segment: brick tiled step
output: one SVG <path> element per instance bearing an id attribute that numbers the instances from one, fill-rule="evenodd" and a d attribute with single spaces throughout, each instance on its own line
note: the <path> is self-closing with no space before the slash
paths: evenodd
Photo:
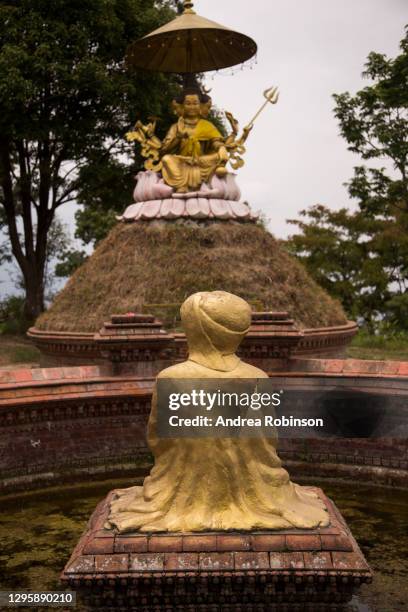
<path id="1" fill-rule="evenodd" d="M 314 609 L 335 610 L 339 602 L 347 603 L 359 585 L 372 579 L 371 571 L 345 522 L 334 505 L 320 489 L 313 488 L 329 508 L 330 526 L 306 531 L 293 529 L 264 532 L 229 532 L 166 534 L 121 534 L 103 528 L 109 512 L 109 504 L 115 491 L 99 504 L 61 576 L 63 584 L 80 591 L 84 600 L 96 610 L 111 610 L 123 600 L 136 602 L 129 609 L 156 610 L 158 604 L 166 606 L 183 604 L 182 610 L 198 603 L 209 606 L 225 603 L 269 605 L 253 609 L 272 610 L 277 601 L 284 605 L 289 602 L 315 605 Z"/>

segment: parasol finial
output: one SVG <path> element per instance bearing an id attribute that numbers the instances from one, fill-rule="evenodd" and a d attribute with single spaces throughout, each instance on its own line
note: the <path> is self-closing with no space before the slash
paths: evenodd
<path id="1" fill-rule="evenodd" d="M 184 3 L 184 9 L 183 14 L 195 14 L 195 11 L 193 10 L 194 2 L 191 0 L 185 0 Z"/>

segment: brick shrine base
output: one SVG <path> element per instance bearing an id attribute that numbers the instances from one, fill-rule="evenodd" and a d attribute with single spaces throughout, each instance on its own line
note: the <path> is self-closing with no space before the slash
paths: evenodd
<path id="1" fill-rule="evenodd" d="M 236 612 L 268 611 L 291 612 L 306 610 L 317 612 L 321 610 L 340 611 L 352 609 L 347 605 L 361 584 L 371 582 L 372 573 L 362 553 L 335 504 L 319 488 L 309 487 L 321 497 L 329 511 L 330 523 L 329 527 L 310 530 L 291 529 L 270 531 L 163 534 L 147 534 L 133 533 L 121 535 L 114 531 L 104 529 L 114 491 L 110 493 L 97 507 L 61 575 L 63 585 L 77 591 L 79 598 L 89 609 L 104 612 L 135 610 L 140 612 L 167 611 L 171 610 L 217 612 L 228 610 Z"/>

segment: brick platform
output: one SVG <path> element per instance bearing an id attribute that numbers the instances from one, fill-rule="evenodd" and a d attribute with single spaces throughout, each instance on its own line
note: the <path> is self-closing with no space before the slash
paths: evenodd
<path id="1" fill-rule="evenodd" d="M 165 356 L 172 363 L 185 358 L 188 349 L 184 333 L 155 334 L 150 339 L 143 333 L 144 338 L 137 339 L 134 334 L 122 334 L 123 353 L 112 342 L 108 342 L 110 333 L 105 334 L 112 325 L 108 323 L 103 333 L 63 332 L 30 328 L 27 334 L 41 352 L 41 364 L 45 367 L 101 364 L 106 363 L 113 357 L 115 362 L 132 362 L 136 371 L 146 372 L 146 367 L 150 367 L 151 373 L 156 375 L 160 370 L 160 360 L 164 359 L 160 353 L 165 352 Z M 269 370 L 279 357 L 286 359 L 290 354 L 296 357 L 343 357 L 347 346 L 358 331 L 358 325 L 350 320 L 345 325 L 297 330 L 292 321 L 285 318 L 287 313 L 270 313 L 253 313 L 253 323 L 238 352 L 239 356 L 246 361 L 250 361 L 265 370 Z M 126 315 L 122 315 L 121 326 Z"/>
<path id="2" fill-rule="evenodd" d="M 344 610 L 361 583 L 372 581 L 371 571 L 349 529 L 335 506 L 320 489 L 312 488 L 322 498 L 330 512 L 330 527 L 311 530 L 294 529 L 266 532 L 236 533 L 130 534 L 120 535 L 104 528 L 114 490 L 98 505 L 61 576 L 63 584 L 79 591 L 82 601 L 93 609 L 102 611 L 133 610 L 149 612 L 162 610 L 243 611 L 257 611 Z"/>

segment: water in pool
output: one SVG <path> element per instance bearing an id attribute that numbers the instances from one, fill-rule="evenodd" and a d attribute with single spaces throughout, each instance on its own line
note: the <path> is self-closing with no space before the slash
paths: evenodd
<path id="1" fill-rule="evenodd" d="M 131 485 L 128 481 L 108 481 L 74 487 L 55 488 L 35 493 L 4 497 L 0 499 L 0 590 L 12 589 L 47 590 L 58 589 L 58 577 L 97 503 L 112 489 Z M 336 503 L 352 530 L 375 574 L 372 585 L 364 585 L 355 604 L 359 612 L 402 612 L 408 609 L 408 491 L 399 491 L 369 486 L 312 482 L 322 488 Z M 81 608 L 77 605 L 76 612 L 81 612 Z"/>

